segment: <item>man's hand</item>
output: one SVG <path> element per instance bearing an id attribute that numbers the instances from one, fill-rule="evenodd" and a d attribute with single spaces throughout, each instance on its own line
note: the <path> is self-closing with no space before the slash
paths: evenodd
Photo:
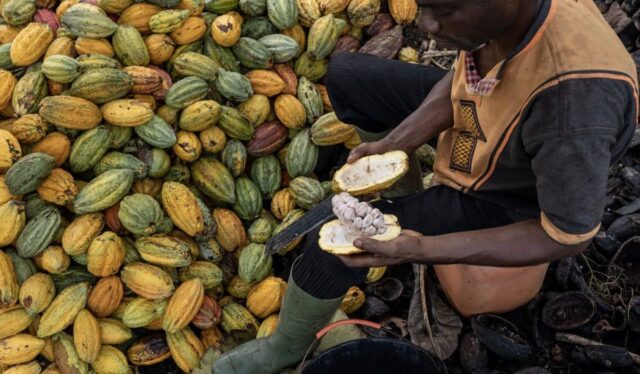
<path id="1" fill-rule="evenodd" d="M 373 155 L 382 154 L 391 151 L 398 150 L 401 149 L 385 138 L 378 141 L 367 143 L 363 143 L 359 145 L 351 151 L 347 160 L 347 163 L 351 164 L 363 157 Z"/>
<path id="2" fill-rule="evenodd" d="M 359 238 L 354 241 L 354 246 L 367 252 L 363 253 L 344 256 L 338 256 L 348 267 L 374 267 L 394 265 L 409 262 L 418 262 L 423 251 L 421 238 L 423 237 L 420 233 L 409 230 L 403 230 L 401 234 L 395 239 L 388 241 L 379 241 L 366 237 Z"/>

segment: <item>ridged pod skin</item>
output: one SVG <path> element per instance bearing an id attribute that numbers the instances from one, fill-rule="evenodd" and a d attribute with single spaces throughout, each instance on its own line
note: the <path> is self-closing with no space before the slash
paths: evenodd
<path id="1" fill-rule="evenodd" d="M 131 26 L 120 25 L 113 35 L 112 42 L 115 54 L 122 63 L 126 66 L 144 66 L 148 65 L 150 59 L 148 51 L 141 34 L 137 29 Z"/>
<path id="2" fill-rule="evenodd" d="M 42 71 L 30 71 L 20 78 L 16 85 L 12 99 L 12 107 L 14 111 L 14 116 L 17 117 L 37 112 L 39 103 L 48 94 L 48 82 Z"/>
<path id="3" fill-rule="evenodd" d="M 246 244 L 247 240 L 247 235 L 241 220 L 232 210 L 221 208 L 215 208 L 212 213 L 217 225 L 216 236 L 215 234 L 216 240 L 222 248 L 229 252 L 232 252 Z"/>
<path id="4" fill-rule="evenodd" d="M 10 72 L 2 69 L 0 69 L 0 109 L 7 107 L 10 104 L 17 81 L 16 77 Z"/>
<path id="5" fill-rule="evenodd" d="M 339 35 L 335 20 L 332 14 L 330 14 L 322 17 L 315 21 L 311 27 L 309 32 L 307 46 L 307 50 L 310 58 L 314 60 L 319 60 L 328 56 L 334 48 L 338 40 Z"/>
<path id="6" fill-rule="evenodd" d="M 176 109 L 181 109 L 205 98 L 209 90 L 208 82 L 196 76 L 191 76 L 182 79 L 174 83 L 169 89 L 166 94 L 165 101 L 166 104 Z"/>
<path id="7" fill-rule="evenodd" d="M 72 256 L 80 255 L 86 252 L 93 241 L 100 233 L 104 225 L 104 217 L 102 213 L 93 213 L 77 216 L 67 227 L 64 232 L 62 238 L 62 245 L 66 253 Z"/>
<path id="8" fill-rule="evenodd" d="M 125 265 L 121 272 L 121 278 L 124 284 L 135 293 L 140 296 L 153 300 L 165 299 L 174 293 L 174 286 L 171 277 L 164 271 L 160 268 L 156 266 L 138 262 Z"/>
<path id="9" fill-rule="evenodd" d="M 156 65 L 160 65 L 168 61 L 172 57 L 175 50 L 175 44 L 173 40 L 166 34 L 152 34 L 154 35 L 147 36 L 144 41 L 149 53 L 150 63 Z"/>
<path id="10" fill-rule="evenodd" d="M 50 57 L 56 55 L 62 55 L 67 56 L 72 58 L 76 56 L 76 51 L 74 45 L 74 40 L 69 37 L 57 37 L 49 46 L 44 56 L 45 60 Z"/>
<path id="11" fill-rule="evenodd" d="M 202 343 L 189 327 L 187 327 L 173 334 L 167 334 L 167 341 L 172 357 L 180 369 L 187 373 L 190 372 L 199 365 L 201 359 L 205 352 L 205 349 Z"/>
<path id="12" fill-rule="evenodd" d="M 101 277 L 106 277 L 117 273 L 124 262 L 124 258 L 125 254 L 123 241 L 118 235 L 110 231 L 106 231 L 93 240 L 87 251 L 87 270 L 93 275 Z"/>
<path id="13" fill-rule="evenodd" d="M 103 345 L 97 357 L 91 365 L 97 374 L 130 374 L 132 372 L 127 362 L 127 358 L 123 352 L 114 347 L 107 345 Z"/>
<path id="14" fill-rule="evenodd" d="M 324 110 L 326 112 L 331 112 L 333 111 L 333 107 L 330 100 L 326 86 L 322 84 L 318 83 L 315 84 L 315 85 L 318 92 L 320 92 L 322 99 Z"/>
<path id="15" fill-rule="evenodd" d="M 45 136 L 47 131 L 47 125 L 38 114 L 28 114 L 22 116 L 14 122 L 11 127 L 11 133 L 23 144 L 32 144 L 37 142 Z"/>
<path id="16" fill-rule="evenodd" d="M 187 10 L 169 9 L 171 10 L 164 10 L 152 16 L 149 21 L 149 27 L 153 33 L 170 33 L 178 29 L 184 22 L 188 17 L 190 12 Z"/>
<path id="17" fill-rule="evenodd" d="M 0 45 L 5 44 L 11 43 L 15 38 L 17 35 L 19 31 L 17 28 L 7 24 L 4 24 L 0 25 Z"/>
<path id="18" fill-rule="evenodd" d="M 0 313 L 0 339 L 3 339 L 19 333 L 27 329 L 32 323 L 35 316 L 26 311 L 26 309 L 20 306 L 15 306 L 10 308 L 1 310 Z"/>
<path id="19" fill-rule="evenodd" d="M 266 218 L 259 218 L 253 222 L 248 231 L 250 241 L 255 243 L 262 244 L 266 243 L 269 238 L 271 237 L 275 224 Z"/>
<path id="20" fill-rule="evenodd" d="M 169 300 L 163 321 L 162 328 L 168 333 L 172 334 L 178 332 L 187 326 L 199 311 L 204 301 L 204 288 L 202 282 L 199 278 L 195 278 L 186 281 L 181 284 Z"/>
<path id="21" fill-rule="evenodd" d="M 277 117 L 283 124 L 289 128 L 296 129 L 303 127 L 306 121 L 306 113 L 304 105 L 294 96 L 290 94 L 281 94 L 275 99 L 274 106 L 274 110 Z"/>
<path id="22" fill-rule="evenodd" d="M 97 126 L 102 120 L 102 114 L 99 108 L 92 102 L 78 97 L 66 96 L 50 96 L 45 98 L 40 102 L 39 115 L 46 121 L 58 126 L 70 129 L 83 130 L 91 129 Z"/>
<path id="23" fill-rule="evenodd" d="M 199 40 L 206 34 L 207 30 L 207 26 L 204 19 L 201 17 L 196 17 L 192 16 L 187 18 L 182 24 L 179 28 L 170 33 L 171 38 L 179 45 L 186 45 L 195 42 Z"/>
<path id="24" fill-rule="evenodd" d="M 78 63 L 74 58 L 64 55 L 54 55 L 44 59 L 42 66 L 42 69 L 45 75 L 48 79 L 58 83 L 69 83 L 76 79 L 79 75 Z"/>
<path id="25" fill-rule="evenodd" d="M 210 297 L 205 295 L 202 307 L 200 309 L 194 318 L 193 317 L 192 323 L 198 328 L 202 330 L 209 329 L 216 326 L 221 322 L 222 314 L 222 310 L 219 305 L 214 299 Z"/>
<path id="26" fill-rule="evenodd" d="M 79 37 L 83 37 L 95 39 L 100 38 L 107 38 L 116 31 L 117 25 L 111 19 L 107 17 L 105 12 L 98 7 L 87 3 L 80 3 L 70 7 L 60 18 L 64 26 L 69 30 L 72 35 Z M 88 18 L 92 22 L 87 22 Z"/>
<path id="27" fill-rule="evenodd" d="M 88 298 L 87 307 L 97 317 L 107 317 L 114 313 L 121 304 L 124 294 L 124 288 L 122 282 L 118 276 L 114 275 L 100 279 L 91 291 Z M 109 345 L 114 343 L 105 343 Z"/>
<path id="28" fill-rule="evenodd" d="M 123 69 L 123 71 L 130 75 L 133 81 L 133 85 L 131 92 L 135 94 L 149 94 L 161 88 L 162 84 L 162 79 L 158 73 L 154 70 L 143 66 L 128 66 Z"/>
<path id="29" fill-rule="evenodd" d="M 321 17 L 321 11 L 318 2 L 315 0 L 296 0 L 299 11 L 299 22 L 302 26 L 307 27 L 311 27 L 317 19 Z"/>
<path id="30" fill-rule="evenodd" d="M 5 365 L 15 365 L 25 363 L 32 360 L 41 352 L 45 345 L 45 341 L 29 334 L 21 333 L 0 340 L 0 364 Z"/>
<path id="31" fill-rule="evenodd" d="M 61 291 L 42 315 L 37 332 L 37 336 L 41 338 L 49 337 L 62 331 L 72 324 L 78 313 L 85 307 L 89 291 L 89 283 L 82 282 L 68 287 Z"/>
<path id="32" fill-rule="evenodd" d="M 44 250 L 54 239 L 60 226 L 62 219 L 59 211 L 55 208 L 49 206 L 45 206 L 35 215 L 29 220 L 17 239 L 16 244 L 17 250 L 21 257 L 30 258 L 36 256 Z"/>
<path id="33" fill-rule="evenodd" d="M 225 301 L 221 303 L 223 311 L 222 314 L 222 319 L 221 328 L 228 334 L 240 332 L 243 336 L 249 337 L 247 338 L 252 340 L 255 336 L 259 327 L 258 323 L 254 316 L 243 306 L 233 301 Z"/>
<path id="34" fill-rule="evenodd" d="M 373 267 L 369 269 L 366 279 L 366 283 L 369 284 L 374 283 L 381 279 L 384 275 L 386 271 L 387 268 L 384 266 L 380 267 Z"/>
<path id="35" fill-rule="evenodd" d="M 150 18 L 163 10 L 161 7 L 146 3 L 137 3 L 129 7 L 122 12 L 118 20 L 118 24 L 123 25 L 127 25 L 135 27 L 140 33 L 145 34 L 152 32 L 149 24 Z"/>
<path id="36" fill-rule="evenodd" d="M 312 172 L 316 165 L 318 157 L 318 147 L 310 141 L 310 130 L 306 129 L 299 132 L 293 139 L 290 144 L 287 152 L 286 167 L 288 174 L 293 178 L 300 176 L 304 176 L 308 175 Z"/>
<path id="37" fill-rule="evenodd" d="M 136 365 L 143 366 L 148 366 L 157 364 L 171 357 L 171 353 L 165 338 L 164 334 L 155 334 L 143 338 L 137 341 L 128 349 L 127 354 L 129 361 Z"/>
<path id="38" fill-rule="evenodd" d="M 331 13 L 335 14 L 343 12 L 346 9 L 350 2 L 349 0 L 317 0 L 320 8 L 323 15 L 326 15 Z"/>
<path id="39" fill-rule="evenodd" d="M 167 300 L 157 301 L 159 300 L 149 300 L 141 297 L 137 297 L 127 304 L 121 317 L 122 321 L 127 327 L 134 328 L 148 327 L 155 319 L 163 315 L 166 308 Z"/>
<path id="40" fill-rule="evenodd" d="M 281 168 L 279 162 L 276 157 L 272 155 L 261 157 L 254 160 L 251 167 L 251 177 L 258 187 L 264 198 L 271 199 L 278 189 L 280 188 L 282 176 Z"/>
<path id="41" fill-rule="evenodd" d="M 264 257 L 264 245 L 253 243 L 251 243 L 243 248 L 239 258 L 238 271 L 238 275 L 246 282 L 259 282 L 266 278 L 272 270 L 272 256 Z"/>
<path id="42" fill-rule="evenodd" d="M 36 144 L 34 146 L 32 150 L 35 153 L 44 153 L 54 158 L 56 167 L 60 167 L 67 159 L 70 153 L 71 145 L 71 141 L 65 134 L 58 132 L 53 132 L 48 134 Z"/>
<path id="43" fill-rule="evenodd" d="M 102 344 L 100 332 L 100 326 L 96 318 L 92 315 L 90 311 L 83 309 L 78 314 L 75 319 L 73 327 L 73 338 L 75 347 L 80 359 L 88 363 L 94 362 L 97 358 Z"/>
<path id="44" fill-rule="evenodd" d="M 118 126 L 131 127 L 142 125 L 151 120 L 154 114 L 153 110 L 148 105 L 141 101 L 133 99 L 121 99 L 106 103 L 101 108 L 102 113 L 104 120 L 110 124 Z"/>
<path id="45" fill-rule="evenodd" d="M 50 353 L 54 356 L 55 363 L 56 365 L 62 373 L 88 373 L 88 364 L 81 360 L 76 350 L 71 336 L 63 332 L 54 336 L 52 339 L 53 343 L 53 352 Z"/>
<path id="46" fill-rule="evenodd" d="M 10 256 L 3 252 L 0 251 L 0 307 L 3 308 L 9 307 L 15 305 L 18 300 L 19 294 L 19 287 L 16 276 L 13 263 Z"/>
<path id="47" fill-rule="evenodd" d="M 241 34 L 241 25 L 232 15 L 222 15 L 217 17 L 214 20 L 211 26 L 211 33 L 214 41 L 221 46 L 226 47 L 230 47 L 236 44 L 240 38 Z"/>
<path id="48" fill-rule="evenodd" d="M 247 162 L 247 153 L 246 148 L 243 143 L 235 139 L 230 139 L 227 143 L 222 153 L 221 160 L 229 170 L 234 177 L 237 177 L 244 172 Z M 238 188 L 237 186 L 238 182 L 237 179 L 235 185 L 236 193 L 236 203 L 239 198 L 238 194 Z"/>
<path id="49" fill-rule="evenodd" d="M 232 47 L 233 52 L 237 57 L 239 62 L 246 67 L 250 69 L 268 69 L 272 67 L 274 62 L 272 53 L 261 43 L 254 39 L 246 37 L 241 37 L 236 44 Z"/>
<path id="50" fill-rule="evenodd" d="M 261 319 L 266 318 L 272 314 L 278 312 L 282 303 L 287 286 L 285 281 L 276 277 L 268 277 L 252 288 L 248 295 L 246 305 L 249 310 L 252 314 Z"/>
<path id="51" fill-rule="evenodd" d="M 356 286 L 352 286 L 347 292 L 341 304 L 340 309 L 347 314 L 351 314 L 359 309 L 364 305 L 365 301 L 365 295 L 363 291 Z"/>
<path id="52" fill-rule="evenodd" d="M 30 362 L 13 366 L 4 371 L 3 374 L 39 374 L 43 373 L 42 369 L 40 365 L 37 361 L 32 361 Z"/>
<path id="53" fill-rule="evenodd" d="M 218 153 L 223 150 L 226 144 L 227 139 L 225 134 L 219 127 L 215 126 L 211 126 L 200 133 L 199 138 L 205 151 L 213 154 Z"/>
<path id="54" fill-rule="evenodd" d="M 66 254 L 61 246 L 48 246 L 39 254 L 32 258 L 33 261 L 38 268 L 45 271 L 50 274 L 58 274 L 62 273 L 68 269 L 71 261 L 68 255 Z"/>
<path id="55" fill-rule="evenodd" d="M 30 23 L 20 31 L 12 42 L 10 52 L 11 60 L 14 65 L 19 66 L 28 66 L 39 60 L 45 53 L 49 45 L 54 39 L 53 33 L 51 29 L 48 25 L 39 23 Z"/>
<path id="56" fill-rule="evenodd" d="M 300 176 L 292 180 L 289 186 L 290 189 L 298 206 L 302 207 L 304 209 L 311 209 L 316 204 L 320 202 L 324 199 L 324 189 L 319 181 L 308 177 Z"/>
<path id="57" fill-rule="evenodd" d="M 55 286 L 53 280 L 50 275 L 43 273 L 36 273 L 25 280 L 25 281 L 21 286 L 19 292 L 19 297 L 20 303 L 28 313 L 35 316 L 47 309 L 53 300 L 55 295 Z"/>
<path id="58" fill-rule="evenodd" d="M 247 100 L 238 105 L 237 109 L 244 118 L 246 118 L 253 127 L 257 127 L 263 123 L 268 119 L 271 112 L 271 105 L 268 97 L 261 94 L 254 94 Z"/>
<path id="59" fill-rule="evenodd" d="M 279 314 L 274 314 L 263 320 L 257 332 L 256 339 L 268 337 L 272 335 L 275 331 L 279 320 Z"/>
<path id="60" fill-rule="evenodd" d="M 217 121 L 221 111 L 221 106 L 215 100 L 202 100 L 204 101 L 199 101 L 184 108 L 180 115 L 179 126 L 182 130 L 196 132 L 205 130 L 214 125 Z"/>
<path id="61" fill-rule="evenodd" d="M 415 0 L 389 0 L 388 3 L 390 13 L 396 22 L 400 24 L 404 24 L 412 22 L 415 18 L 417 14 L 418 9 L 417 4 Z"/>
<path id="62" fill-rule="evenodd" d="M 53 158 L 48 155 L 41 153 L 31 153 L 19 159 L 10 167 L 5 175 L 4 180 L 11 194 L 16 195 L 21 195 L 35 191 L 38 185 L 48 176 L 55 166 L 55 162 Z"/>
<path id="63" fill-rule="evenodd" d="M 372 23 L 378 13 L 380 9 L 380 0 L 351 0 L 347 8 L 347 12 L 349 19 L 350 23 L 355 27 L 360 28 L 367 26 Z"/>
<path id="64" fill-rule="evenodd" d="M 263 44 L 272 55 L 275 63 L 280 63 L 287 62 L 295 58 L 300 52 L 301 48 L 296 40 L 286 35 L 280 34 L 272 34 L 261 37 L 258 41 Z"/>
<path id="65" fill-rule="evenodd" d="M 206 349 L 216 349 L 220 348 L 225 341 L 225 337 L 222 331 L 217 327 L 213 327 L 201 331 L 200 337 Z"/>
<path id="66" fill-rule="evenodd" d="M 106 12 L 110 14 L 119 14 L 133 4 L 133 0 L 98 0 L 98 6 Z"/>
<path id="67" fill-rule="evenodd" d="M 250 80 L 245 76 L 244 76 L 239 73 L 231 71 L 226 71 L 223 69 L 218 69 L 218 75 L 215 82 L 215 86 L 219 93 L 225 98 L 232 101 L 241 102 L 248 100 L 253 95 L 253 91 Z"/>
<path id="68" fill-rule="evenodd" d="M 228 294 L 237 299 L 246 299 L 250 290 L 255 286 L 256 282 L 248 282 L 244 280 L 239 276 L 234 276 L 229 282 L 226 290 Z"/>
<path id="69" fill-rule="evenodd" d="M 0 171 L 5 171 L 21 158 L 22 152 L 20 144 L 13 134 L 8 131 L 0 129 Z"/>
<path id="70" fill-rule="evenodd" d="M 246 221 L 254 220 L 259 217 L 263 206 L 262 195 L 261 191 L 251 179 L 243 177 L 241 177 L 236 180 L 236 186 L 235 184 L 237 198 L 233 208 L 240 218 Z"/>
<path id="71" fill-rule="evenodd" d="M 251 155 L 256 157 L 269 155 L 274 153 L 284 145 L 288 138 L 288 133 L 287 128 L 278 121 L 269 121 L 263 123 L 256 129 L 253 140 L 251 140 L 247 146 L 247 152 Z"/>
<path id="72" fill-rule="evenodd" d="M 24 202 L 17 200 L 10 200 L 0 206 L 0 217 L 2 217 L 3 224 L 0 227 L 0 248 L 11 244 L 17 239 L 25 225 L 26 221 L 25 204 Z"/>
<path id="73" fill-rule="evenodd" d="M 287 64 L 277 64 L 271 69 L 276 72 L 285 83 L 285 87 L 282 92 L 282 94 L 289 94 L 295 96 L 297 92 L 298 80 L 296 74 L 292 68 Z"/>
<path id="74" fill-rule="evenodd" d="M 299 76 L 307 78 L 310 82 L 318 82 L 327 74 L 328 70 L 328 59 L 320 59 L 316 60 L 312 59 L 309 53 L 305 52 L 299 56 L 294 65 L 294 70 Z"/>
<path id="75" fill-rule="evenodd" d="M 130 92 L 134 82 L 131 76 L 125 72 L 115 68 L 106 67 L 102 68 L 97 68 L 89 70 L 81 74 L 70 86 L 69 93 L 74 96 L 80 97 L 98 104 L 102 104 L 124 97 Z"/>
<path id="76" fill-rule="evenodd" d="M 177 140 L 172 149 L 175 155 L 181 160 L 188 162 L 192 162 L 197 160 L 200 156 L 202 152 L 202 144 L 201 144 L 197 134 L 189 131 L 178 131 L 176 135 Z"/>
<path id="77" fill-rule="evenodd" d="M 264 96 L 271 97 L 277 95 L 285 88 L 285 82 L 281 79 L 277 73 L 270 71 L 257 69 L 249 72 L 245 75 L 249 80 L 255 94 L 266 95 Z"/>
<path id="78" fill-rule="evenodd" d="M 168 215 L 177 227 L 178 227 L 191 237 L 195 237 L 203 233 L 205 229 L 204 218 L 204 214 L 209 214 L 201 209 L 197 202 L 196 197 L 191 190 L 183 184 L 175 182 L 164 182 L 162 189 L 162 204 Z"/>
<path id="79" fill-rule="evenodd" d="M 285 188 L 275 193 L 271 201 L 271 212 L 280 220 L 284 219 L 285 216 L 295 208 L 295 200 L 289 188 Z"/>
<path id="80" fill-rule="evenodd" d="M 102 344 L 107 344 L 112 345 L 121 344 L 126 342 L 130 340 L 133 336 L 133 334 L 129 327 L 128 327 L 121 321 L 117 319 L 111 318 L 102 318 L 98 320 L 100 327 L 100 333 Z"/>
<path id="81" fill-rule="evenodd" d="M 205 194 L 213 199 L 231 204 L 235 203 L 235 185 L 234 180 L 229 170 L 221 162 L 214 158 L 210 157 L 203 157 L 192 164 L 191 171 L 194 184 Z"/>
<path id="82" fill-rule="evenodd" d="M 111 44 L 108 39 L 93 39 L 81 37 L 76 39 L 74 46 L 76 52 L 80 55 L 94 54 L 103 55 L 107 57 L 114 57 L 115 53 Z"/>
<path id="83" fill-rule="evenodd" d="M 267 0 L 267 11 L 269 19 L 279 30 L 284 30 L 294 26 L 297 22 L 299 15 L 298 7 L 295 0 Z"/>
<path id="84" fill-rule="evenodd" d="M 139 236 L 151 235 L 159 232 L 163 232 L 162 228 L 165 220 L 166 219 L 158 201 L 149 195 L 136 193 L 125 197 L 120 203 L 118 217 L 123 226 L 130 232 Z"/>
<path id="85" fill-rule="evenodd" d="M 175 267 L 181 267 L 188 266 L 192 260 L 191 250 L 189 245 L 184 241 L 174 236 L 162 234 L 158 234 L 141 238 L 135 241 L 135 246 L 142 258 L 147 262 L 158 266 Z"/>
<path id="86" fill-rule="evenodd" d="M 297 96 L 298 98 L 305 108 L 305 112 L 307 119 L 307 123 L 310 124 L 314 123 L 323 113 L 323 107 L 322 96 L 313 83 L 305 77 L 300 77 L 299 82 Z"/>
<path id="87" fill-rule="evenodd" d="M 323 115 L 313 124 L 310 131 L 311 135 L 311 139 L 313 143 L 319 146 L 327 146 L 339 144 L 344 142 L 353 136 L 356 132 L 355 127 L 354 127 L 339 120 L 334 111 Z"/>
<path id="88" fill-rule="evenodd" d="M 38 186 L 37 191 L 39 195 L 43 200 L 59 205 L 63 206 L 73 201 L 78 193 L 78 188 L 72 175 L 63 169 L 57 168 L 52 170 L 51 174 Z"/>

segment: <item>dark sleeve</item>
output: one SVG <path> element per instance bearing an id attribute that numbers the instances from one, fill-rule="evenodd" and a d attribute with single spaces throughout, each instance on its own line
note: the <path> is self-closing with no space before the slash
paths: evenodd
<path id="1" fill-rule="evenodd" d="M 576 244 L 589 240 L 598 232 L 605 204 L 606 188 L 610 165 L 625 152 L 636 125 L 636 101 L 633 86 L 626 82 L 609 79 L 576 79 L 563 82 L 545 91 L 533 101 L 526 114 L 526 119 L 523 123 L 522 140 L 526 151 L 531 157 L 532 168 L 536 178 L 537 196 L 541 211 L 541 225 L 551 238 L 562 244 Z"/>

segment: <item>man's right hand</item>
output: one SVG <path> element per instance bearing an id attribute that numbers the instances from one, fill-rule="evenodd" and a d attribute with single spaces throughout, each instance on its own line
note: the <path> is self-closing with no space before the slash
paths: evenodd
<path id="1" fill-rule="evenodd" d="M 366 143 L 362 143 L 352 150 L 349 155 L 347 161 L 349 164 L 353 163 L 359 159 L 367 156 L 386 153 L 390 151 L 399 150 L 400 148 L 391 142 L 386 139 L 388 138 L 384 138 L 378 141 Z"/>

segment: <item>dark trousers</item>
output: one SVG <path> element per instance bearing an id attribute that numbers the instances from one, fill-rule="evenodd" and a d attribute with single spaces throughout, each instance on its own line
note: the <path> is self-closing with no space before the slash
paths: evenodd
<path id="1" fill-rule="evenodd" d="M 344 122 L 353 124 L 368 132 L 384 132 L 395 127 L 418 108 L 435 84 L 444 77 L 446 71 L 432 67 L 383 59 L 368 55 L 353 53 L 343 53 L 332 58 L 325 81 L 332 104 L 338 118 Z M 501 226 L 513 223 L 509 215 L 499 206 L 473 198 L 449 187 L 437 186 L 419 193 L 387 201 L 379 201 L 373 204 L 384 213 L 396 215 L 402 228 L 416 231 L 426 235 L 436 235 Z M 321 250 L 317 243 L 319 229 L 308 234 L 303 244 L 303 254 L 293 270 L 293 277 L 297 285 L 313 296 L 324 299 L 340 298 L 352 286 L 364 282 L 368 269 L 349 268 L 336 257 Z"/>

